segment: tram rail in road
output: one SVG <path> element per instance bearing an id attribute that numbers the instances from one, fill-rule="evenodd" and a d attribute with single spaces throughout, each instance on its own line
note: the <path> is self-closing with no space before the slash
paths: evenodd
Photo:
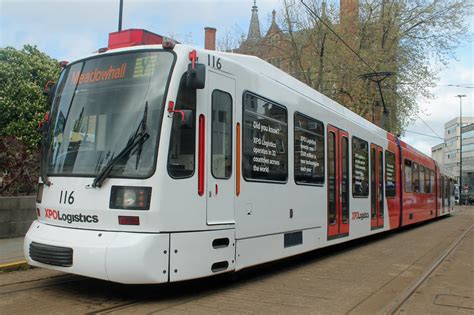
<path id="1" fill-rule="evenodd" d="M 195 312 L 199 313 L 234 312 L 272 313 L 276 312 L 323 313 L 339 314 L 346 313 L 397 313 L 409 310 L 446 313 L 472 313 L 474 306 L 472 293 L 473 273 L 473 263 L 465 249 L 473 248 L 474 236 L 474 207 L 462 207 L 451 217 L 395 232 L 313 252 L 286 260 L 247 270 L 240 274 L 238 281 L 229 281 L 223 276 L 187 282 L 161 285 L 124 285 L 37 268 L 0 274 L 0 309 L 6 313 L 46 313 L 57 312 L 80 313 L 141 313 L 165 311 L 171 313 Z M 463 297 L 457 305 L 451 303 L 439 303 L 439 296 L 447 292 Z M 448 280 L 445 289 L 436 283 L 443 273 Z M 453 268 L 460 259 L 466 268 Z M 471 284 L 471 295 L 465 292 Z M 458 272 L 453 277 L 448 272 Z M 431 290 L 424 288 L 431 283 Z M 415 294 L 423 289 L 423 294 Z M 460 279 L 466 283 L 459 283 Z"/>
<path id="2" fill-rule="evenodd" d="M 441 263 L 445 261 L 448 256 L 454 251 L 465 238 L 468 233 L 472 231 L 474 224 L 470 224 L 472 225 L 454 241 L 438 258 L 434 260 L 431 266 L 427 268 L 425 272 L 417 279 L 404 291 L 390 304 L 384 313 L 392 314 L 398 311 L 401 307 L 416 291 L 429 277 L 438 267 Z"/>

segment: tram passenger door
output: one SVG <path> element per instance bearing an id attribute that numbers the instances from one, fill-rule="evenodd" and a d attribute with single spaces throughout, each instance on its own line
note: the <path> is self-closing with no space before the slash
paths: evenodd
<path id="1" fill-rule="evenodd" d="M 383 171 L 383 151 L 381 147 L 373 144 L 371 144 L 370 165 L 371 193 L 371 228 L 372 230 L 384 227 L 384 218 L 383 179 L 384 178 Z"/>
<path id="2" fill-rule="evenodd" d="M 207 225 L 222 224 L 231 224 L 235 222 L 234 218 L 235 172 L 235 162 L 233 158 L 233 154 L 235 147 L 233 129 L 235 118 L 235 80 L 231 78 L 209 71 L 207 83 L 209 88 L 208 97 L 207 130 L 208 135 L 206 146 L 208 154 L 206 167 L 207 185 Z"/>
<path id="3" fill-rule="evenodd" d="M 333 239 L 349 235 L 349 152 L 348 133 L 328 124 L 327 132 L 328 176 L 328 239 Z"/>

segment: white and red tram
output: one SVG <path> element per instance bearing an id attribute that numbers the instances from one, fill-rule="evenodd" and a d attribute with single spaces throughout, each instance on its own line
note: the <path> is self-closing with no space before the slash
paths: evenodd
<path id="1" fill-rule="evenodd" d="M 37 200 L 38 219 L 33 223 L 25 238 L 24 251 L 28 264 L 123 283 L 161 283 L 178 281 L 237 271 L 247 267 L 393 229 L 448 214 L 453 211 L 453 182 L 434 161 L 385 131 L 269 64 L 255 57 L 204 50 L 164 41 L 162 37 L 142 30 L 128 30 L 111 34 L 108 47 L 93 55 L 68 64 L 63 70 L 56 88 L 49 120 L 44 126 L 44 153 Z"/>

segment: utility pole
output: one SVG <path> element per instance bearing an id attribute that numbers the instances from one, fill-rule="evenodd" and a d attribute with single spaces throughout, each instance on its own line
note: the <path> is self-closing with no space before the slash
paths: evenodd
<path id="1" fill-rule="evenodd" d="M 120 0 L 119 5 L 119 14 L 118 29 L 119 33 L 122 29 L 122 22 L 123 6 L 123 0 Z"/>
<path id="2" fill-rule="evenodd" d="M 383 115 L 381 123 L 381 127 L 385 129 L 386 129 L 386 119 L 389 114 L 389 112 L 387 109 L 383 95 L 382 91 L 381 82 L 385 79 L 395 74 L 394 72 L 390 72 L 386 71 L 388 72 L 377 72 L 367 73 L 359 76 L 362 78 L 377 83 L 378 90 L 380 95 L 383 108 Z M 373 112 L 374 114 L 374 109 Z"/>
<path id="3" fill-rule="evenodd" d="M 462 181 L 462 98 L 467 96 L 465 95 L 456 95 L 456 97 L 458 97 L 460 102 L 459 106 L 460 112 L 460 155 L 459 174 L 460 203 L 462 203 L 462 194 L 463 190 Z"/>

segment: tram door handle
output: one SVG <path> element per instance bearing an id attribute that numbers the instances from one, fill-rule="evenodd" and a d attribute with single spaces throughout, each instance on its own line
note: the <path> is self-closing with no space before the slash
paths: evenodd
<path id="1" fill-rule="evenodd" d="M 215 184 L 215 196 L 219 195 L 218 194 L 218 184 Z M 211 198 L 213 193 L 210 189 L 209 194 L 209 198 Z"/>

